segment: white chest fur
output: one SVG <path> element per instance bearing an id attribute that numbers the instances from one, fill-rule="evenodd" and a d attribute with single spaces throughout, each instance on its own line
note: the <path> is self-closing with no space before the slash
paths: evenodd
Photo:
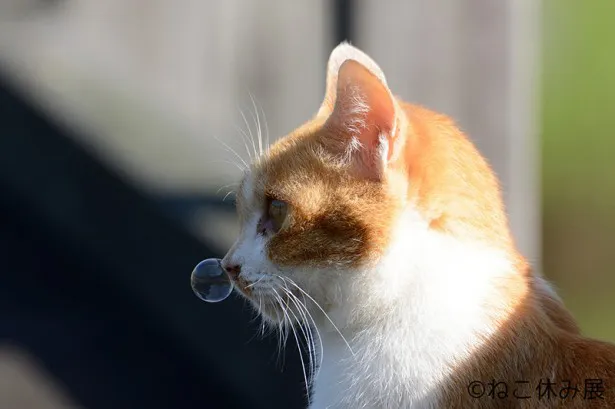
<path id="1" fill-rule="evenodd" d="M 314 382 L 310 409 L 418 409 L 437 408 L 443 382 L 454 369 L 456 364 L 470 355 L 475 348 L 479 348 L 483 340 L 497 329 L 492 314 L 505 310 L 505 305 L 498 305 L 497 284 L 512 272 L 508 259 L 499 252 L 480 245 L 465 243 L 428 230 L 413 218 L 402 220 L 399 232 L 387 254 L 377 268 L 363 275 L 364 279 L 357 285 L 356 281 L 343 290 L 342 304 L 328 312 L 344 334 L 353 350 L 353 354 L 337 332 L 327 328 L 319 328 L 323 341 L 323 364 Z M 491 309 L 484 309 L 489 302 Z"/>
<path id="2" fill-rule="evenodd" d="M 398 345 L 380 345 L 378 350 L 371 349 L 367 344 L 359 348 L 360 342 L 352 344 L 354 356 L 337 333 L 330 332 L 323 335 L 323 343 L 325 354 L 322 366 L 314 383 L 310 409 L 354 409 L 358 408 L 383 409 L 424 409 L 437 407 L 438 395 L 437 390 L 429 388 L 433 385 L 433 374 L 419 372 L 424 363 L 416 362 L 416 371 L 412 371 L 413 365 L 401 356 L 405 353 L 398 350 Z"/>

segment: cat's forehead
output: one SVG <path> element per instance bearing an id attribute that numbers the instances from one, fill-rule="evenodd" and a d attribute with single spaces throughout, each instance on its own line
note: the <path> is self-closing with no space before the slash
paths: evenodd
<path id="1" fill-rule="evenodd" d="M 243 185 L 244 190 L 250 190 L 288 200 L 302 188 L 316 184 L 321 185 L 323 181 L 338 177 L 328 167 L 325 159 L 319 150 L 315 134 L 298 134 L 294 133 L 278 141 L 252 166 L 249 174 L 245 177 Z"/>
<path id="2" fill-rule="evenodd" d="M 382 185 L 353 177 L 344 166 L 340 165 L 334 154 L 328 151 L 322 141 L 330 136 L 320 120 L 317 119 L 306 124 L 279 140 L 251 166 L 241 182 L 238 194 L 238 201 L 244 210 L 261 211 L 266 197 L 286 201 L 307 217 L 321 214 L 325 212 L 347 212 L 362 213 L 367 209 L 378 207 L 389 200 Z"/>

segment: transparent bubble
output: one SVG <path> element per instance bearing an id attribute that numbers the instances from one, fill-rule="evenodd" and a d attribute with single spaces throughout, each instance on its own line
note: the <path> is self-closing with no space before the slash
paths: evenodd
<path id="1" fill-rule="evenodd" d="M 201 261 L 194 269 L 191 275 L 191 285 L 194 292 L 199 298 L 207 302 L 220 302 L 227 298 L 231 293 L 233 289 L 233 284 L 228 275 L 221 266 L 220 259 L 211 258 Z"/>

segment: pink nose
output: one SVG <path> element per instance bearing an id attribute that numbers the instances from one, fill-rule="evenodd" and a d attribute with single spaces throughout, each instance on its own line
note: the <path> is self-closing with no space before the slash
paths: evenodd
<path id="1" fill-rule="evenodd" d="M 241 271 L 241 267 L 240 265 L 236 265 L 230 264 L 232 265 L 223 265 L 224 270 L 226 271 L 233 280 L 237 280 L 238 277 Z"/>

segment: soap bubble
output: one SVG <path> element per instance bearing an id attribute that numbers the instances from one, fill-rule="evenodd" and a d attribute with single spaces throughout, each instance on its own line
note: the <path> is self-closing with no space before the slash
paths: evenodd
<path id="1" fill-rule="evenodd" d="M 228 275 L 221 266 L 220 259 L 210 258 L 202 261 L 195 267 L 191 275 L 191 285 L 194 292 L 198 297 L 204 301 L 213 303 L 222 301 L 230 295 L 233 289 L 233 283 Z"/>

